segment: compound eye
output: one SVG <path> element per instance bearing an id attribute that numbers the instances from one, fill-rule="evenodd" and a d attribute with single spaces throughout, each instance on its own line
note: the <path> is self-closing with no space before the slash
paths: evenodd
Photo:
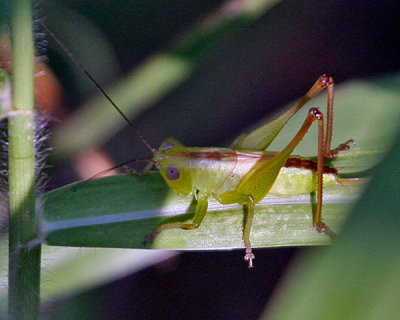
<path id="1" fill-rule="evenodd" d="M 173 166 L 171 166 L 166 169 L 166 175 L 169 180 L 177 180 L 179 178 L 180 174 L 179 169 Z"/>

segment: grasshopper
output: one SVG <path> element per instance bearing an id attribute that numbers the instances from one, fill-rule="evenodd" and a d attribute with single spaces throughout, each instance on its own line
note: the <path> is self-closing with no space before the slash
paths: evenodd
<path id="1" fill-rule="evenodd" d="M 198 228 L 207 212 L 209 196 L 213 196 L 220 204 L 231 204 L 236 203 L 243 206 L 246 213 L 243 230 L 243 238 L 245 249 L 244 259 L 248 262 L 249 268 L 253 267 L 254 254 L 251 247 L 250 234 L 255 205 L 267 195 L 273 187 L 282 168 L 289 167 L 296 167 L 310 169 L 317 172 L 317 200 L 313 224 L 317 231 L 332 235 L 331 231 L 322 221 L 321 214 L 322 210 L 323 174 L 330 173 L 337 174 L 337 170 L 324 164 L 324 159 L 333 159 L 340 151 L 349 149 L 350 140 L 331 150 L 333 111 L 334 82 L 332 77 L 325 75 L 320 76 L 304 96 L 288 110 L 276 118 L 247 135 L 243 135 L 236 139 L 229 148 L 213 148 L 186 147 L 174 139 L 167 139 L 158 150 L 152 147 L 96 81 L 45 25 L 42 21 L 42 25 L 53 38 L 93 82 L 96 86 L 133 129 L 146 146 L 153 154 L 152 166 L 147 166 L 145 171 L 150 170 L 153 165 L 157 168 L 167 184 L 179 194 L 186 195 L 193 194 L 197 201 L 195 213 L 191 223 L 178 222 L 162 224 L 158 227 L 146 238 L 145 243 L 153 242 L 156 236 L 165 229 L 178 228 L 188 230 Z M 297 133 L 284 149 L 279 152 L 265 151 L 293 115 L 297 113 L 309 100 L 327 88 L 327 123 L 325 127 L 322 113 L 316 108 L 311 108 L 303 124 Z M 292 151 L 302 139 L 314 121 L 318 122 L 318 152 L 317 161 L 297 156 L 291 156 Z"/>
<path id="2" fill-rule="evenodd" d="M 334 82 L 331 76 L 321 75 L 307 93 L 285 113 L 249 134 L 241 136 L 232 144 L 231 148 L 206 148 L 186 147 L 173 139 L 166 140 L 158 150 L 154 150 L 154 163 L 168 185 L 179 194 L 187 195 L 192 194 L 196 197 L 197 201 L 196 211 L 191 223 L 169 223 L 160 225 L 145 241 L 152 242 L 157 235 L 164 230 L 174 228 L 179 228 L 187 230 L 198 228 L 207 212 L 208 199 L 211 195 L 222 204 L 231 204 L 236 203 L 244 206 L 246 213 L 243 231 L 243 239 L 246 250 L 244 258 L 249 264 L 249 268 L 253 267 L 254 254 L 251 247 L 250 234 L 255 205 L 269 193 L 283 167 L 295 167 L 306 168 L 316 171 L 318 179 L 317 190 L 317 204 L 313 223 L 317 231 L 332 234 L 328 227 L 321 220 L 323 184 L 323 173 L 337 173 L 336 169 L 324 165 L 324 159 L 333 159 L 340 151 L 349 149 L 350 140 L 334 149 L 330 149 L 332 133 L 332 123 Z M 328 92 L 326 136 L 324 140 L 324 125 L 322 113 L 316 108 L 311 108 L 302 126 L 294 137 L 282 151 L 278 152 L 265 151 L 290 118 L 299 110 L 314 96 L 325 88 Z M 317 161 L 296 156 L 290 156 L 293 150 L 301 140 L 314 121 L 318 121 L 318 154 Z"/>

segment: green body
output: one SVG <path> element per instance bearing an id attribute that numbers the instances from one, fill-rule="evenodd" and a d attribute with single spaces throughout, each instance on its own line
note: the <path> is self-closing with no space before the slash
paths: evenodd
<path id="1" fill-rule="evenodd" d="M 178 193 L 184 195 L 200 193 L 213 196 L 219 202 L 224 203 L 224 193 L 234 192 L 248 173 L 255 170 L 277 156 L 277 152 L 242 150 L 235 150 L 227 148 L 210 148 L 184 147 L 171 138 L 164 142 L 159 150 L 155 155 L 154 159 L 158 164 L 158 168 L 168 185 Z M 288 160 L 288 165 L 272 170 L 267 188 L 263 190 L 255 203 L 262 199 L 267 194 L 285 195 L 304 194 L 314 192 L 317 188 L 317 181 L 315 173 L 311 166 L 316 164 L 315 160 L 309 158 L 295 157 L 290 156 L 287 160 L 294 159 L 299 165 L 290 165 Z M 324 173 L 324 186 L 337 182 L 337 176 L 333 170 Z M 180 174 L 178 179 L 172 180 L 167 177 L 166 170 L 172 166 L 176 167 Z"/>

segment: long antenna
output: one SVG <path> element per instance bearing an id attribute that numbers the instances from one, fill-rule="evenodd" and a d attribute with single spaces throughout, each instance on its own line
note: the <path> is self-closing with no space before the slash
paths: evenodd
<path id="1" fill-rule="evenodd" d="M 88 180 L 92 180 L 106 173 L 115 169 L 117 169 L 127 164 L 134 162 L 150 162 L 156 165 L 157 163 L 156 161 L 148 159 L 135 159 L 133 160 L 129 160 L 121 163 L 115 166 L 108 169 L 103 170 L 95 174 L 95 175 L 88 179 Z"/>
<path id="2" fill-rule="evenodd" d="M 96 87 L 105 97 L 120 114 L 135 132 L 136 134 L 142 141 L 151 152 L 155 153 L 156 151 L 148 142 L 141 133 L 136 127 L 126 116 L 116 104 L 99 84 L 86 69 L 69 50 L 65 46 L 47 26 L 44 22 L 40 21 L 39 22 L 46 31 L 56 42 L 71 59 L 94 84 Z"/>

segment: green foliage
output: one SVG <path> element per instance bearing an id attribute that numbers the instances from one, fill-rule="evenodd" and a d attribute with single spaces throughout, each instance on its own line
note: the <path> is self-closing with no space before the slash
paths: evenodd
<path id="1" fill-rule="evenodd" d="M 324 260 L 308 269 L 298 271 L 290 281 L 299 283 L 295 288 L 285 284 L 286 292 L 277 296 L 279 306 L 273 307 L 270 314 L 280 319 L 286 317 L 282 310 L 296 305 L 292 314 L 308 319 L 307 309 L 317 316 L 330 314 L 332 319 L 339 319 L 350 313 L 348 301 L 370 306 L 374 310 L 358 309 L 363 317 L 368 310 L 372 316 L 381 311 L 382 319 L 397 315 L 391 302 L 396 300 L 399 263 L 388 255 L 397 257 L 398 239 L 392 229 L 398 226 L 398 202 L 392 198 L 383 201 L 388 194 L 396 195 L 396 164 L 399 154 L 393 154 L 375 172 L 392 172 L 392 177 L 386 175 L 380 180 L 375 180 L 357 209 L 358 214 L 351 218 L 347 227 L 345 220 L 363 190 L 363 186 L 338 186 L 327 189 L 324 197 L 323 218 L 336 232 L 344 228 L 343 238 L 338 238 L 338 247 L 318 250 L 313 260 Z M 178 220 L 189 218 L 193 212 L 193 198 L 178 197 L 168 189 L 157 173 L 141 178 L 127 175 L 73 184 L 44 195 L 40 202 L 42 213 L 40 241 L 47 237 L 49 244 L 63 245 L 140 248 L 145 235 L 164 219 Z M 209 61 L 204 63 L 207 51 L 220 63 L 226 60 L 226 51 L 219 51 L 225 40 L 234 38 L 236 31 L 249 30 L 249 37 L 261 37 L 252 29 L 245 28 L 277 1 L 255 1 L 236 2 L 252 4 L 230 23 L 225 20 L 208 34 L 196 33 L 201 23 L 186 33 L 187 39 L 150 57 L 111 89 L 112 97 L 133 116 L 174 91 L 190 93 L 182 94 L 179 118 L 185 121 L 191 116 L 196 124 L 201 114 L 213 119 L 216 114 L 226 112 L 229 118 L 233 112 L 218 109 L 211 105 L 211 111 L 197 110 L 193 100 L 203 105 L 207 92 L 199 92 L 197 86 L 185 88 L 183 82 L 188 79 L 207 77 L 201 71 Z M 334 146 L 351 139 L 357 141 L 351 150 L 343 153 L 333 163 L 344 177 L 369 177 L 372 167 L 381 161 L 397 130 L 399 115 L 399 75 L 391 75 L 367 80 L 351 81 L 337 87 L 335 98 Z M 48 299 L 72 294 L 114 279 L 145 259 L 136 252 L 121 250 L 85 249 L 79 257 L 76 252 L 62 249 L 51 250 L 45 247 L 44 258 L 47 262 L 43 276 L 42 297 Z M 309 194 L 301 197 L 268 197 L 256 207 L 255 223 L 251 236 L 255 247 L 326 244 L 330 241 L 312 228 L 312 207 Z M 171 230 L 161 235 L 154 244 L 155 248 L 199 249 L 241 248 L 242 210 L 237 206 L 223 206 L 214 202 L 200 229 L 193 231 Z M 111 46 L 79 15 L 68 15 L 51 10 L 47 18 L 56 20 L 51 27 L 75 54 L 79 51 L 91 61 L 80 59 L 89 70 L 96 69 L 95 78 L 102 74 L 108 80 L 113 77 L 106 69 L 116 69 Z M 71 154 L 85 146 L 101 143 L 109 138 L 123 121 L 101 96 L 88 103 L 91 107 L 80 112 L 88 116 L 83 122 L 71 122 L 66 130 L 56 136 L 57 153 Z M 305 117 L 305 113 L 298 113 L 269 148 L 280 151 L 292 137 Z M 293 153 L 314 157 L 316 150 L 316 132 L 312 129 Z M 275 23 L 262 38 L 273 42 L 285 23 L 285 16 L 277 17 Z M 320 107 L 326 104 L 325 94 L 321 94 L 308 105 Z M 158 123 L 169 121 L 160 108 L 155 111 Z M 74 75 L 69 81 L 81 89 L 86 85 Z M 70 35 L 62 34 L 71 28 L 71 21 L 80 22 Z M 376 223 L 390 218 L 383 211 L 391 213 L 392 225 Z M 186 129 L 172 128 L 167 134 L 177 135 Z M 312 83 L 300 83 L 293 79 L 293 87 L 300 85 L 306 89 Z M 246 65 L 253 58 L 245 56 L 237 65 Z M 84 273 L 87 268 L 100 276 L 93 278 Z M 374 249 L 371 255 L 362 248 L 363 243 Z M 75 46 L 67 41 L 70 37 L 81 41 Z M 218 90 L 218 79 L 207 79 Z M 325 299 L 322 303 L 317 292 L 322 288 Z M 355 261 L 350 271 L 345 265 L 349 260 Z M 190 128 L 192 135 L 199 135 L 193 124 Z M 4 271 L 8 261 L 2 261 L 0 271 Z M 304 295 L 303 290 L 310 285 L 310 295 Z M 168 112 L 167 116 L 176 117 L 176 112 Z M 359 253 L 360 259 L 352 259 L 355 253 Z M 62 72 L 69 78 L 69 68 Z M 383 210 L 391 203 L 393 210 Z M 106 47 L 106 58 L 100 49 Z M 230 80 L 233 75 L 221 74 Z M 376 215 L 378 207 L 383 217 Z M 309 301 L 321 301 L 310 306 Z M 231 67 L 235 77 L 238 70 Z M 380 274 L 387 276 L 381 282 Z M 4 289 L 0 295 L 4 302 Z M 252 84 L 243 83 L 248 89 Z M 383 302 L 371 304 L 371 300 Z M 341 303 L 332 303 L 332 298 Z M 83 35 L 89 35 L 89 42 Z M 218 99 L 215 104 L 224 103 Z M 137 39 L 129 39 L 133 44 Z M 368 293 L 361 296 L 360 291 Z M 92 44 L 99 46 L 93 49 Z"/>

